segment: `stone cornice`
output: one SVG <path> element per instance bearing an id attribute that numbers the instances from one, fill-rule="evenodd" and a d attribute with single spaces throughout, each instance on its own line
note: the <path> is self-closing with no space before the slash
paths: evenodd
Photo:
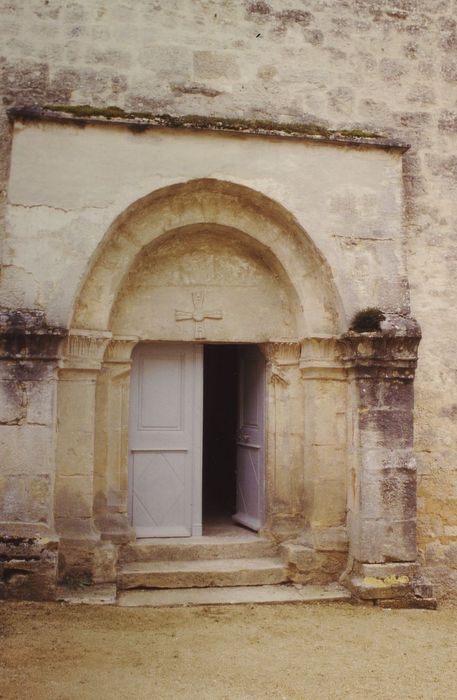
<path id="1" fill-rule="evenodd" d="M 178 117 L 165 114 L 129 113 L 120 109 L 116 110 L 74 105 L 50 105 L 46 108 L 34 105 L 8 109 L 8 115 L 11 121 L 35 121 L 91 126 L 123 127 L 137 132 L 151 129 L 176 130 L 209 133 L 222 133 L 234 135 L 305 141 L 346 147 L 369 148 L 396 151 L 401 154 L 410 148 L 409 144 L 393 138 L 387 138 L 380 134 L 365 132 L 359 129 L 330 130 L 317 124 L 295 124 L 195 115 L 186 115 Z"/>
<path id="2" fill-rule="evenodd" d="M 0 360 L 37 360 L 46 361 L 57 360 L 59 347 L 62 340 L 69 333 L 65 328 L 48 324 L 44 312 L 40 310 L 5 310 L 0 310 Z"/>

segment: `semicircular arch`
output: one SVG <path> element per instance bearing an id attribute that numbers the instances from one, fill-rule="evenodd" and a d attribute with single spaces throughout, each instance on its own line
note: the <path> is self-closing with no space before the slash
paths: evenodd
<path id="1" fill-rule="evenodd" d="M 325 334 L 339 334 L 345 327 L 342 305 L 329 265 L 307 233 L 284 207 L 258 191 L 234 183 L 212 179 L 201 179 L 173 185 L 157 190 L 133 203 L 111 225 L 92 258 L 76 299 L 71 324 L 72 328 L 106 331 L 111 330 L 110 325 L 113 307 L 129 273 L 142 252 L 178 230 L 194 230 L 198 227 L 237 231 L 247 240 L 251 239 L 277 263 L 287 277 L 298 301 L 299 314 L 298 331 L 301 336 Z"/>

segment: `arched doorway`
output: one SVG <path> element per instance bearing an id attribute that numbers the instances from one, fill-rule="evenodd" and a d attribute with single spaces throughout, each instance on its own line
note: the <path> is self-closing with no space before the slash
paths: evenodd
<path id="1" fill-rule="evenodd" d="M 339 299 L 327 265 L 306 233 L 282 207 L 257 192 L 229 183 L 207 180 L 169 187 L 137 202 L 114 223 L 100 246 L 78 295 L 59 383 L 60 420 L 56 504 L 58 525 L 63 540 L 88 537 L 117 543 L 135 536 L 129 516 L 129 396 L 133 349 L 179 343 L 184 347 L 211 345 L 260 348 L 265 366 L 265 397 L 262 405 L 265 416 L 265 459 L 261 522 L 256 525 L 284 540 L 312 527 L 339 532 L 346 526 L 347 483 L 346 470 L 347 433 L 341 426 L 349 412 L 350 396 L 336 338 L 343 328 Z M 64 473 L 71 441 L 72 460 L 78 452 L 83 474 L 77 484 Z M 193 504 L 201 498 L 201 484 L 193 480 Z M 308 375 L 310 353 L 319 366 L 318 374 Z M 321 446 L 319 432 L 325 421 L 330 436 Z M 325 499 L 330 488 L 333 499 Z"/>

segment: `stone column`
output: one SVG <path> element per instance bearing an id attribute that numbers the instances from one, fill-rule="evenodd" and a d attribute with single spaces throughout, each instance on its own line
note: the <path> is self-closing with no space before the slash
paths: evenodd
<path id="1" fill-rule="evenodd" d="M 307 502 L 308 523 L 313 533 L 313 542 L 316 547 L 331 548 L 336 551 L 345 551 L 347 547 L 346 520 L 347 494 L 348 434 L 349 428 L 347 374 L 342 358 L 342 350 L 341 341 L 334 337 L 313 337 L 302 340 L 300 367 L 304 388 L 305 410 L 305 487 L 308 495 Z"/>
<path id="2" fill-rule="evenodd" d="M 135 535 L 128 522 L 128 445 L 129 399 L 131 360 L 131 353 L 139 338 L 131 336 L 117 336 L 110 341 L 107 347 L 102 368 L 98 380 L 96 394 L 96 410 L 97 420 L 95 466 L 95 514 L 97 526 L 101 533 L 102 539 L 120 543 L 133 539 Z"/>
<path id="3" fill-rule="evenodd" d="M 55 415 L 55 399 L 58 347 L 67 332 L 64 328 L 48 326 L 43 311 L 0 311 L 0 576 L 0 598 L 53 599 L 55 589 L 58 539 L 54 533 L 53 510 Z"/>
<path id="4" fill-rule="evenodd" d="M 259 346 L 266 359 L 267 390 L 266 394 L 267 424 L 266 436 L 267 456 L 266 481 L 267 527 L 282 539 L 294 535 L 303 528 L 303 475 L 301 467 L 303 459 L 303 427 L 301 419 L 302 399 L 299 369 L 300 343 L 272 342 Z"/>
<path id="5" fill-rule="evenodd" d="M 305 338 L 301 344 L 300 369 L 303 391 L 303 407 L 301 414 L 304 432 L 304 453 L 301 466 L 304 480 L 304 530 L 297 540 L 284 546 L 285 553 L 289 560 L 290 574 L 293 580 L 308 583 L 327 583 L 338 579 L 346 565 L 348 544 L 346 524 L 348 444 L 348 395 L 347 372 L 342 359 L 342 347 L 339 339 L 331 336 Z"/>
<path id="6" fill-rule="evenodd" d="M 386 605 L 432 605 L 430 588 L 419 578 L 416 545 L 416 466 L 413 451 L 413 410 L 414 406 L 413 383 L 421 331 L 411 319 L 398 319 L 396 324 L 384 332 L 364 333 L 348 333 L 344 339 L 347 352 L 346 359 L 351 368 L 355 399 L 354 426 L 355 459 L 352 466 L 348 499 L 348 522 L 350 534 L 350 554 L 348 570 L 343 580 L 358 597 L 376 600 Z"/>
<path id="7" fill-rule="evenodd" d="M 58 425 L 56 458 L 55 513 L 56 529 L 60 536 L 59 559 L 60 578 L 64 580 L 96 580 L 99 533 L 94 522 L 94 472 L 96 409 L 95 399 L 96 383 L 105 349 L 111 337 L 110 332 L 83 330 L 71 330 L 65 343 L 60 364 L 57 399 Z"/>

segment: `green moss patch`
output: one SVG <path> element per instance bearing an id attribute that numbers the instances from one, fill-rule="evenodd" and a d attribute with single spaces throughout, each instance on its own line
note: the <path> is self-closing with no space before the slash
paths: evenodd
<path id="1" fill-rule="evenodd" d="M 134 111 L 126 111 L 116 106 L 96 107 L 87 104 L 81 105 L 60 105 L 51 104 L 43 106 L 45 110 L 62 113 L 84 118 L 96 117 L 108 119 L 145 120 L 153 124 L 173 128 L 191 128 L 238 131 L 239 132 L 276 133 L 332 138 L 338 137 L 368 139 L 382 138 L 381 134 L 358 129 L 350 130 L 332 130 L 318 124 L 291 122 L 287 123 L 264 120 L 252 120 L 233 118 L 209 117 L 196 115 L 174 116 L 167 114 L 154 114 L 150 112 Z"/>

